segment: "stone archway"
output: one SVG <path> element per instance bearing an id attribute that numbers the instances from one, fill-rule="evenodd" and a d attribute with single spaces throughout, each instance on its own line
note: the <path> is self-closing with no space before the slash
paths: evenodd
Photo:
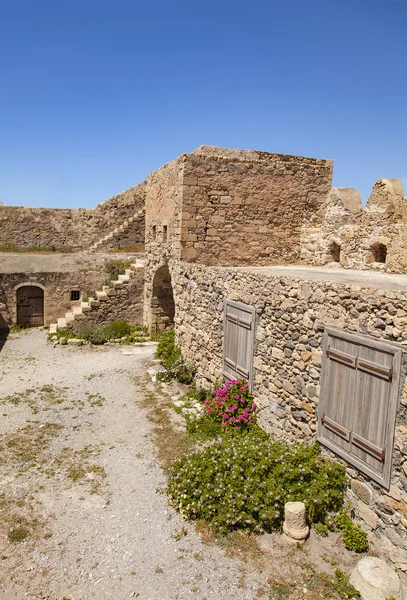
<path id="1" fill-rule="evenodd" d="M 44 325 L 44 287 L 36 284 L 28 283 L 20 285 L 16 288 L 17 318 L 17 324 L 23 325 L 25 327 L 35 327 Z"/>
<path id="2" fill-rule="evenodd" d="M 157 269 L 154 275 L 152 288 L 152 296 L 150 304 L 150 310 L 149 325 L 150 333 L 157 333 L 163 330 L 174 322 L 175 310 L 175 305 L 170 272 L 167 263 Z"/>

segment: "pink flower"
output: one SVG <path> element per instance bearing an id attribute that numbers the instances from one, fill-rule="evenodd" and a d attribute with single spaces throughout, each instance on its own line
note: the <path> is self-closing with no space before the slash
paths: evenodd
<path id="1" fill-rule="evenodd" d="M 217 407 L 221 406 L 222 402 L 221 404 L 221 401 L 217 400 L 216 402 L 216 406 L 219 406 Z"/>
<path id="2" fill-rule="evenodd" d="M 257 409 L 256 403 L 255 405 L 253 402 L 252 407 L 252 409 L 255 410 Z"/>

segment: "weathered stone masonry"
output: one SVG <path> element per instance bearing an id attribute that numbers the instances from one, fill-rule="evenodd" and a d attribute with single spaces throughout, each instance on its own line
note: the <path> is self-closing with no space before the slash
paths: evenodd
<path id="1" fill-rule="evenodd" d="M 16 287 L 22 284 L 31 285 L 38 285 L 44 289 L 44 324 L 48 325 L 55 321 L 79 302 L 71 302 L 70 296 L 71 290 L 79 290 L 81 299 L 88 293 L 102 288 L 107 276 L 104 266 L 105 262 L 111 260 L 112 256 L 104 254 L 57 254 L 41 254 L 37 255 L 17 254 L 2 254 L 0 261 L 0 327 L 17 322 Z M 104 303 L 100 310 L 87 313 L 87 322 L 105 323 L 118 319 L 126 319 L 135 324 L 142 324 L 143 288 L 144 279 L 142 271 L 134 274 L 130 285 L 116 293 Z M 128 259 L 129 255 L 115 255 L 115 258 Z"/>
<path id="2" fill-rule="evenodd" d="M 254 394 L 260 409 L 260 419 L 264 427 L 273 435 L 290 439 L 312 439 L 316 436 L 321 367 L 323 325 L 333 325 L 351 332 L 359 332 L 379 339 L 402 343 L 407 340 L 407 293 L 326 282 L 299 280 L 236 269 L 226 269 L 175 262 L 171 264 L 176 310 L 176 330 L 185 358 L 194 361 L 198 367 L 197 384 L 206 387 L 222 379 L 223 309 L 225 299 L 237 300 L 255 307 L 257 311 L 256 340 L 254 355 Z M 388 493 L 345 463 L 353 483 L 347 494 L 356 508 L 356 514 L 368 531 L 374 531 L 374 543 L 403 569 L 407 569 L 407 455 L 405 449 L 407 442 L 407 388 L 405 384 L 406 361 L 404 361 L 396 429 L 391 486 Z"/>
<path id="3" fill-rule="evenodd" d="M 134 214 L 144 206 L 144 182 L 119 194 L 100 204 L 94 209 L 67 209 L 35 208 L 8 206 L 0 206 L 0 247 L 33 248 L 51 248 L 77 251 L 87 249 L 101 238 Z M 108 244 L 104 244 L 105 248 L 110 246 L 114 248 L 137 245 L 144 243 L 144 235 L 145 225 L 143 216 L 128 230 L 118 238 L 116 237 Z"/>

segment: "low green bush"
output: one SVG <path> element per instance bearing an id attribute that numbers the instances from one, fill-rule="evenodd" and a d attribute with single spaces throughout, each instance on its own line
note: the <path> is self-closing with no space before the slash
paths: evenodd
<path id="1" fill-rule="evenodd" d="M 351 516 L 343 509 L 338 512 L 338 513 L 333 520 L 330 525 L 332 529 L 341 531 L 343 540 L 346 548 L 358 553 L 366 552 L 368 550 L 369 546 L 367 535 L 360 525 L 353 523 Z"/>
<path id="2" fill-rule="evenodd" d="M 186 517 L 192 519 L 205 519 L 214 531 L 226 532 L 236 529 L 261 533 L 280 528 L 284 519 L 284 504 L 289 501 L 303 501 L 306 505 L 308 521 L 312 523 L 325 522 L 330 512 L 336 512 L 342 507 L 346 477 L 344 467 L 322 457 L 318 444 L 299 443 L 294 445 L 283 441 L 274 441 L 254 423 L 249 431 L 231 431 L 229 435 L 217 439 L 210 445 L 177 459 L 171 466 L 168 487 L 169 501 Z"/>
<path id="3" fill-rule="evenodd" d="M 135 337 L 138 342 L 140 333 L 144 331 L 144 328 L 138 326 L 134 326 L 123 320 L 118 320 L 104 326 L 90 325 L 84 325 L 78 330 L 77 337 L 84 339 L 95 345 L 101 345 L 112 339 L 120 339 L 126 337 L 128 343 L 132 343 L 132 338 Z"/>
<path id="4" fill-rule="evenodd" d="M 171 327 L 160 334 L 155 356 L 160 359 L 165 370 L 157 374 L 157 380 L 167 382 L 176 379 L 181 383 L 192 384 L 195 373 L 195 368 L 192 363 L 188 363 L 183 359 L 180 347 L 175 344 L 175 329 Z"/>
<path id="5" fill-rule="evenodd" d="M 119 320 L 111 323 L 103 328 L 105 334 L 110 337 L 107 339 L 116 339 L 124 337 L 130 335 L 134 329 L 132 325 L 127 322 L 123 320 Z"/>
<path id="6" fill-rule="evenodd" d="M 95 345 L 100 345 L 106 343 L 111 337 L 105 332 L 105 327 L 101 326 L 89 325 L 84 325 L 79 328 L 77 335 L 78 338 L 86 340 Z"/>

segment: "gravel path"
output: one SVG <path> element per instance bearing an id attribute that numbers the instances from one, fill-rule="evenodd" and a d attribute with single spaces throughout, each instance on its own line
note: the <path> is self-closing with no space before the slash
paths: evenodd
<path id="1" fill-rule="evenodd" d="M 49 598 L 77 600 L 178 599 L 253 599 L 260 584 L 256 574 L 243 577 L 244 565 L 235 559 L 227 558 L 219 547 L 203 544 L 200 537 L 168 506 L 164 493 L 165 479 L 157 460 L 150 436 L 152 429 L 147 410 L 138 406 L 143 397 L 140 385 L 152 362 L 154 347 L 141 348 L 136 354 L 124 355 L 122 348 L 55 347 L 46 342 L 45 332 L 34 330 L 9 337 L 0 355 L 0 429 L 3 460 L 0 469 L 0 600 Z M 22 541 L 11 543 L 7 535 L 20 514 L 30 534 Z"/>

